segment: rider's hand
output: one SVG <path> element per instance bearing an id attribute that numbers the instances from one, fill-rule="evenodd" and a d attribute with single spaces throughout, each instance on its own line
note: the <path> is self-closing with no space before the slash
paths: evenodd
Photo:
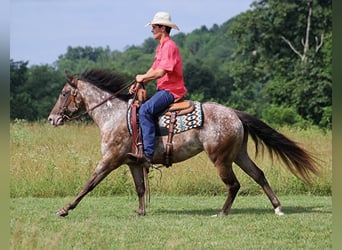
<path id="1" fill-rule="evenodd" d="M 144 83 L 145 75 L 146 74 L 139 74 L 137 75 L 136 76 L 136 82 L 139 83 Z"/>
<path id="2" fill-rule="evenodd" d="M 137 85 L 139 84 L 136 83 L 132 85 L 131 86 L 129 90 L 129 94 L 134 94 L 135 93 L 137 89 Z"/>

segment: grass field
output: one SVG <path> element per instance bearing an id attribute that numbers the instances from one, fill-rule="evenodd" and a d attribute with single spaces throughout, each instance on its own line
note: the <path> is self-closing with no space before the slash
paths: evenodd
<path id="1" fill-rule="evenodd" d="M 87 125 L 80 123 L 74 123 L 55 128 L 46 123 L 37 123 L 18 122 L 10 124 L 10 197 L 25 197 L 29 196 L 40 197 L 73 196 L 84 184 L 95 168 L 97 163 L 101 159 L 99 131 L 95 125 Z M 321 165 L 321 176 L 315 178 L 312 186 L 305 185 L 282 166 L 276 158 L 272 161 L 265 152 L 264 157 L 259 156 L 254 160 L 264 172 L 274 191 L 278 194 L 302 194 L 331 195 L 332 177 L 332 139 L 331 131 L 323 132 L 317 129 L 299 130 L 284 127 L 280 131 L 294 140 L 315 155 Z M 151 187 L 154 193 L 172 195 L 226 195 L 226 190 L 213 165 L 208 159 L 204 152 L 186 161 L 176 164 L 167 169 L 163 168 L 161 173 L 157 171 L 151 171 L 150 178 Z M 107 177 L 91 194 L 95 196 L 118 195 L 130 195 L 135 193 L 133 182 L 127 166 L 122 166 Z M 262 189 L 235 165 L 234 170 L 241 184 L 240 194 L 262 194 Z M 254 144 L 250 142 L 249 147 L 250 156 L 254 157 Z"/>
<path id="2" fill-rule="evenodd" d="M 137 198 L 130 196 L 98 197 L 87 197 L 65 218 L 58 217 L 53 213 L 72 198 L 15 198 L 10 201 L 11 233 L 10 245 L 12 249 L 183 249 L 331 249 L 332 217 L 331 196 L 292 195 L 280 196 L 285 216 L 275 216 L 269 202 L 265 196 L 238 196 L 230 215 L 222 217 L 212 217 L 221 207 L 225 198 L 221 196 L 152 196 L 152 202 L 145 217 L 131 217 L 130 214 L 134 212 L 137 207 Z"/>
<path id="3" fill-rule="evenodd" d="M 311 187 L 304 184 L 281 166 L 277 159 L 271 160 L 267 155 L 253 159 L 264 172 L 271 186 L 280 199 L 286 216 L 280 217 L 275 216 L 270 203 L 260 188 L 235 165 L 234 170 L 241 184 L 241 188 L 229 216 L 217 218 L 210 217 L 222 208 L 226 191 L 213 166 L 204 153 L 167 169 L 163 168 L 161 172 L 153 169 L 149 175 L 151 188 L 152 203 L 147 212 L 148 216 L 136 218 L 128 216 L 136 211 L 138 204 L 133 182 L 127 166 L 123 166 L 112 173 L 98 186 L 65 218 L 60 218 L 53 214 L 68 202 L 80 191 L 101 157 L 99 131 L 94 124 L 71 123 L 54 129 L 45 123 L 32 123 L 18 121 L 10 125 L 10 249 L 331 249 L 332 215 L 332 136 L 331 131 L 324 132 L 317 129 L 299 130 L 291 128 L 280 128 L 281 132 L 298 142 L 317 157 L 321 166 L 321 176 L 315 177 Z M 254 156 L 254 145 L 250 142 L 249 149 L 250 155 Z"/>

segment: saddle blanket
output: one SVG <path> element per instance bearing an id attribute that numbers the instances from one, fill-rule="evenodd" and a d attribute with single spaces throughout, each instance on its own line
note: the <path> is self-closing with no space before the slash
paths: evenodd
<path id="1" fill-rule="evenodd" d="M 190 113 L 184 115 L 176 116 L 176 121 L 174 125 L 174 132 L 175 134 L 179 133 L 195 128 L 202 127 L 204 118 L 203 120 L 202 104 L 197 101 L 193 101 L 195 107 L 194 110 Z M 158 126 L 157 131 L 157 135 L 167 135 L 168 133 L 169 126 L 171 117 L 167 115 L 162 115 L 158 117 L 158 122 L 157 120 Z M 127 114 L 128 128 L 131 135 L 132 135 L 132 129 L 130 121 L 131 111 L 129 107 Z M 130 104 L 129 102 L 129 106 L 130 108 Z"/>

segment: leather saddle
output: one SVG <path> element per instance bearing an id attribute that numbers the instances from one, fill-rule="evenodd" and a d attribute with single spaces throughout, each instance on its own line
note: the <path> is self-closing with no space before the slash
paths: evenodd
<path id="1" fill-rule="evenodd" d="M 170 122 L 168 130 L 168 137 L 165 149 L 164 158 L 164 165 L 169 168 L 172 164 L 173 144 L 174 127 L 176 120 L 177 115 L 185 115 L 194 111 L 195 107 L 194 103 L 190 100 L 186 100 L 182 99 L 176 99 L 174 103 L 171 104 L 163 114 L 170 117 Z M 132 152 L 142 156 L 143 154 L 143 149 L 142 138 L 139 123 L 138 110 L 141 104 L 145 102 L 147 98 L 146 89 L 140 88 L 137 92 L 134 99 L 131 104 L 131 109 L 130 120 L 132 131 Z"/>
<path id="2" fill-rule="evenodd" d="M 171 104 L 168 109 L 163 113 L 166 115 L 171 116 L 172 112 L 176 112 L 177 115 L 184 115 L 192 112 L 195 108 L 194 103 L 190 100 L 182 100 L 184 99 L 180 100 Z"/>

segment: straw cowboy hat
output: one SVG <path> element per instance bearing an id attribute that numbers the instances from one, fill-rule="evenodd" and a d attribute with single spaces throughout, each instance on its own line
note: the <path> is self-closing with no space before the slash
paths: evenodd
<path id="1" fill-rule="evenodd" d="M 155 24 L 164 25 L 172 28 L 178 30 L 180 30 L 178 26 L 174 23 L 172 22 L 170 14 L 166 12 L 157 12 L 154 17 L 152 21 L 146 24 L 146 26 Z"/>

